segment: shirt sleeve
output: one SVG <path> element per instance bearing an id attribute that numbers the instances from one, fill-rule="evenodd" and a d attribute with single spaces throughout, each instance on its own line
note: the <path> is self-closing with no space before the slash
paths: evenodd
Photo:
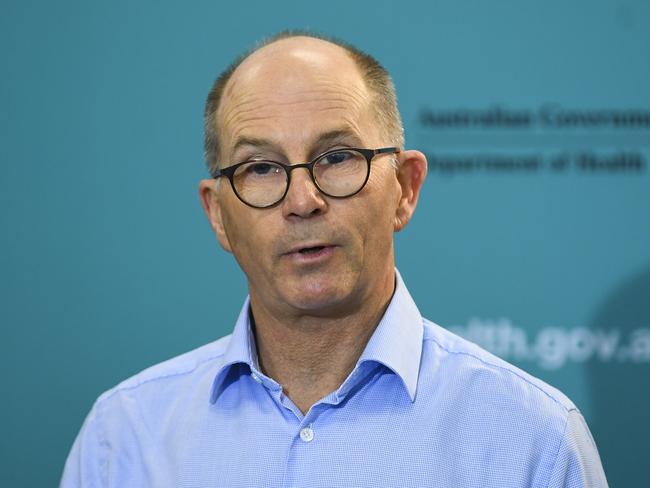
<path id="1" fill-rule="evenodd" d="M 98 416 L 98 408 L 97 403 L 88 415 L 74 443 L 66 461 L 61 481 L 60 488 L 100 488 L 104 486 L 102 473 L 105 456 L 105 443 L 103 439 Z"/>
<path id="2" fill-rule="evenodd" d="M 607 488 L 608 485 L 597 448 L 590 432 L 582 415 L 578 410 L 573 409 L 568 412 L 567 423 L 564 434 L 549 481 L 548 488 Z"/>

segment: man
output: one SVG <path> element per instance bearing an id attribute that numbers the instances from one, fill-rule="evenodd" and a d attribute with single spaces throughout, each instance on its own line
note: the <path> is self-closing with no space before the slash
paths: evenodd
<path id="1" fill-rule="evenodd" d="M 581 414 L 562 393 L 422 318 L 394 266 L 393 233 L 403 229 L 413 215 L 427 167 L 423 153 L 403 149 L 402 130 L 390 77 L 376 61 L 351 47 L 306 35 L 284 34 L 275 38 L 236 63 L 215 83 L 206 107 L 206 154 L 213 178 L 200 182 L 200 198 L 220 245 L 234 255 L 248 279 L 249 293 L 232 335 L 144 371 L 101 396 L 88 417 L 67 461 L 62 486 L 301 487 L 508 487 L 607 486 L 597 451 Z"/>

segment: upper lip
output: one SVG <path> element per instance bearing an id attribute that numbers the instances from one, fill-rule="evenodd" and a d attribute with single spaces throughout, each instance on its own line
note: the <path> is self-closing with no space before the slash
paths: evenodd
<path id="1" fill-rule="evenodd" d="M 283 254 L 289 254 L 301 251 L 301 250 L 306 249 L 318 247 L 330 247 L 335 245 L 330 243 L 316 242 L 311 243 L 304 243 L 298 244 L 292 247 L 287 251 Z"/>

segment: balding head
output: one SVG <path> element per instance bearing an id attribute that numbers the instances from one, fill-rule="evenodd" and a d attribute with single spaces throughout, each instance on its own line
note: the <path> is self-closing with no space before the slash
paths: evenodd
<path id="1" fill-rule="evenodd" d="M 224 131 L 232 114 L 232 107 L 247 102 L 241 98 L 242 90 L 237 90 L 247 83 L 258 91 L 260 96 L 272 96 L 276 93 L 308 89 L 309 84 L 316 86 L 327 78 L 340 81 L 342 87 L 359 87 L 355 98 L 362 99 L 364 90 L 369 97 L 368 104 L 372 109 L 377 125 L 387 143 L 402 148 L 404 141 L 402 123 L 397 107 L 395 92 L 391 79 L 386 71 L 374 58 L 343 42 L 303 33 L 285 32 L 271 38 L 255 49 L 236 60 L 214 83 L 207 100 L 205 112 L 205 151 L 208 168 L 212 174 L 221 165 Z"/>

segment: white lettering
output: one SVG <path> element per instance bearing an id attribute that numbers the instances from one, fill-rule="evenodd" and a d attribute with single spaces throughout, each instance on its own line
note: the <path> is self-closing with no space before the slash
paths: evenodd
<path id="1" fill-rule="evenodd" d="M 604 362 L 614 361 L 640 363 L 650 363 L 650 328 L 642 328 L 631 331 L 629 344 L 623 345 L 620 329 L 594 330 L 584 327 L 569 328 L 545 327 L 538 331 L 532 345 L 529 341 L 528 332 L 525 328 L 515 326 L 509 318 L 501 318 L 497 320 L 471 318 L 466 325 L 449 327 L 451 331 L 477 344 L 498 356 L 518 362 L 533 361 L 543 368 L 553 370 L 563 367 L 568 362 L 580 363 L 592 360 Z"/>

